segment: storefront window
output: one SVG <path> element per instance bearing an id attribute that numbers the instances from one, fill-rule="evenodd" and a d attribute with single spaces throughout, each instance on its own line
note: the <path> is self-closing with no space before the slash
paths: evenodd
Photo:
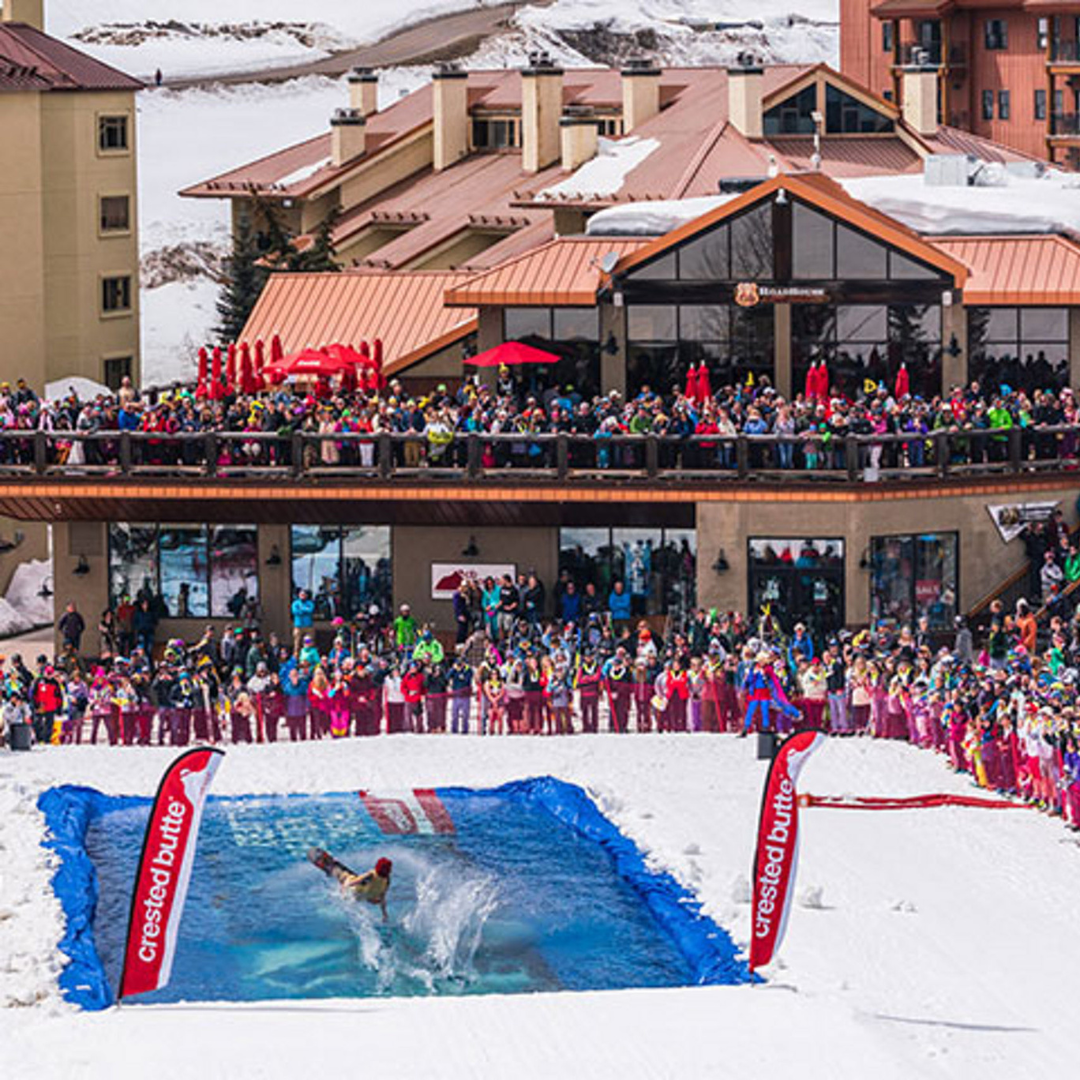
<path id="1" fill-rule="evenodd" d="M 730 276 L 729 233 L 727 226 L 720 226 L 683 245 L 679 250 L 679 279 L 684 280 L 706 280 L 719 281 L 728 280 Z"/>
<path id="2" fill-rule="evenodd" d="M 730 220 L 731 244 L 731 277 L 737 281 L 749 281 L 768 280 L 773 277 L 773 255 L 774 251 L 771 202 L 767 201 Z"/>
<path id="3" fill-rule="evenodd" d="M 563 388 L 570 386 L 587 398 L 593 396 L 600 390 L 599 327 L 599 310 L 595 308 L 545 308 L 504 308 L 504 340 L 524 342 L 559 356 L 559 362 L 549 365 L 530 365 L 515 369 L 513 375 L 521 390 L 539 394 L 552 386 Z"/>
<path id="4" fill-rule="evenodd" d="M 210 531 L 210 614 L 217 618 L 239 618 L 247 602 L 258 598 L 258 530 L 252 526 L 217 526 Z"/>
<path id="5" fill-rule="evenodd" d="M 301 589 L 306 589 L 314 602 L 316 619 L 351 618 L 374 604 L 388 611 L 392 596 L 391 547 L 390 528 L 385 526 L 292 526 L 291 528 L 292 590 L 294 598 Z"/>
<path id="6" fill-rule="evenodd" d="M 390 530 L 386 527 L 370 526 L 355 526 L 344 529 L 342 549 L 345 610 L 350 616 L 366 611 L 374 604 L 384 611 L 389 610 L 392 602 L 391 585 L 392 580 L 391 565 Z"/>
<path id="7" fill-rule="evenodd" d="M 565 528 L 560 531 L 560 571 L 567 570 L 578 592 L 584 593 L 588 583 L 594 584 L 604 611 L 615 581 L 622 581 L 631 598 L 632 610 L 636 616 L 667 614 L 680 617 L 690 613 L 696 602 L 696 533 L 693 529 L 605 528 Z"/>
<path id="8" fill-rule="evenodd" d="M 158 538 L 161 594 L 168 616 L 175 618 L 206 618 L 209 613 L 208 563 L 206 534 L 204 527 L 170 527 L 161 529 Z"/>
<path id="9" fill-rule="evenodd" d="M 146 598 L 156 602 L 159 596 L 158 585 L 156 528 L 152 526 L 121 524 L 110 524 L 109 529 L 110 604 L 114 607 L 126 596 L 133 602 Z"/>
<path id="10" fill-rule="evenodd" d="M 958 581 L 957 566 L 959 536 L 955 533 L 927 534 L 874 537 L 871 542 L 871 617 L 876 620 L 914 627 L 919 618 L 927 616 L 931 630 L 946 631 L 950 629 L 957 610 Z"/>
<path id="11" fill-rule="evenodd" d="M 851 398 L 863 393 L 868 382 L 893 388 L 902 362 L 907 366 L 911 393 L 928 398 L 940 392 L 941 366 L 941 308 L 937 305 L 896 304 L 892 305 L 792 305 L 792 334 L 794 386 L 802 388 L 809 365 L 824 359 L 828 368 L 830 385 Z"/>
<path id="12" fill-rule="evenodd" d="M 257 530 L 255 526 L 170 526 L 109 524 L 110 603 L 113 607 L 124 597 L 150 599 L 156 611 L 164 617 L 200 619 L 237 617 L 246 599 L 257 600 L 259 592 L 257 549 Z"/>
<path id="13" fill-rule="evenodd" d="M 775 621 L 783 632 L 790 634 L 795 624 L 800 622 L 806 625 L 817 645 L 844 626 L 844 543 L 842 539 L 816 538 L 751 538 L 749 542 L 749 588 L 752 618 L 757 621 L 767 617 Z"/>
<path id="14" fill-rule="evenodd" d="M 1068 384 L 1069 352 L 1068 308 L 1033 308 L 1001 307 L 997 308 L 971 308 L 968 315 L 968 379 L 996 387 L 1003 384 L 1030 392 L 1037 389 L 1060 388 Z"/>

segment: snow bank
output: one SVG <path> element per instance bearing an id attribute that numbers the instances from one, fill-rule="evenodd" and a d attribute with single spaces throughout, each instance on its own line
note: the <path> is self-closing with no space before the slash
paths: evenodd
<path id="1" fill-rule="evenodd" d="M 942 235 L 1080 232 L 1080 181 L 1073 175 L 1050 171 L 1040 179 L 1018 178 L 1005 173 L 999 186 L 926 186 L 921 175 L 866 177 L 843 179 L 839 181 L 850 194 L 921 233 Z"/>
<path id="2" fill-rule="evenodd" d="M 53 596 L 42 597 L 40 593 L 42 586 L 52 574 L 51 562 L 47 560 L 30 560 L 20 564 L 14 571 L 5 595 L 0 601 L 0 637 L 7 637 L 20 634 L 35 628 L 52 624 L 54 617 Z"/>
<path id="3" fill-rule="evenodd" d="M 780 960 L 765 986 L 460 998 L 133 1007 L 94 1016 L 69 1012 L 57 1003 L 55 946 L 62 932 L 34 798 L 55 783 L 84 783 L 110 793 L 152 794 L 172 750 L 81 747 L 0 756 L 0 1001 L 37 1004 L 0 1025 L 6 1077 L 113 1076 L 205 1080 L 208 1056 L 215 1076 L 313 1075 L 340 1067 L 342 1047 L 362 1043 L 365 1068 L 397 1077 L 548 1077 L 565 1073 L 593 1077 L 801 1076 L 807 1080 L 965 1080 L 1067 1075 L 1080 1051 L 1071 984 L 1080 956 L 1074 911 L 1080 888 L 1080 855 L 1060 824 L 1024 808 L 991 812 L 969 809 L 882 813 L 809 809 L 801 819 L 800 904 L 794 908 Z M 706 911 L 745 945 L 751 928 L 747 884 L 765 765 L 754 758 L 752 742 L 726 737 L 632 735 L 564 739 L 401 736 L 362 741 L 230 748 L 215 781 L 216 794 L 402 788 L 459 784 L 481 788 L 544 772 L 581 785 L 658 870 L 666 870 L 695 891 Z M 904 745 L 852 739 L 830 741 L 803 774 L 807 792 L 876 795 L 971 791 L 967 778 L 948 773 L 939 757 Z M 206 1054 L 177 1052 L 196 1045 Z"/>
<path id="4" fill-rule="evenodd" d="M 581 166 L 563 181 L 541 190 L 537 195 L 540 200 L 553 200 L 583 198 L 604 198 L 615 194 L 622 188 L 627 175 L 645 161 L 660 145 L 658 140 L 629 136 L 618 140 L 599 138 L 597 155 Z"/>
<path id="5" fill-rule="evenodd" d="M 699 196 L 681 200 L 660 200 L 631 203 L 602 210 L 591 216 L 587 224 L 587 234 L 594 236 L 658 236 L 663 235 L 729 202 L 736 195 Z"/>

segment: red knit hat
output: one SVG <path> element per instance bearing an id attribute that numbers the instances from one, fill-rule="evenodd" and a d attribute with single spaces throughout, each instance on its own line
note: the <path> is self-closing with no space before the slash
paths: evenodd
<path id="1" fill-rule="evenodd" d="M 384 878 L 389 878 L 392 867 L 392 863 L 390 859 L 383 857 L 378 860 L 375 866 L 375 870 L 377 875 Z"/>

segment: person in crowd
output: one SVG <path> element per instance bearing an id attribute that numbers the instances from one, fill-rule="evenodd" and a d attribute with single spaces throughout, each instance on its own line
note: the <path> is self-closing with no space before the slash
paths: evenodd
<path id="1" fill-rule="evenodd" d="M 85 631 L 85 621 L 78 611 L 74 602 L 69 602 L 66 606 L 65 610 L 58 622 L 57 627 L 62 639 L 64 649 L 74 655 L 78 655 L 80 651 L 82 636 Z"/>

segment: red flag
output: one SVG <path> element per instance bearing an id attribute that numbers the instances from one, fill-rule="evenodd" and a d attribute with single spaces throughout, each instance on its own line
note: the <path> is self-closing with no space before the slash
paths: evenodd
<path id="1" fill-rule="evenodd" d="M 798 848 L 798 801 L 796 787 L 798 776 L 809 755 L 826 740 L 821 731 L 804 731 L 788 738 L 781 745 L 771 765 L 765 784 L 754 866 L 751 935 L 749 965 L 751 972 L 768 964 L 778 950 L 785 932 L 794 886 Z"/>
<path id="2" fill-rule="evenodd" d="M 215 748 L 200 747 L 185 752 L 172 763 L 162 778 L 149 818 L 133 894 L 123 968 L 120 981 L 118 999 L 159 989 L 168 983 L 176 947 L 177 937 L 187 892 L 205 798 L 224 751 Z"/>

